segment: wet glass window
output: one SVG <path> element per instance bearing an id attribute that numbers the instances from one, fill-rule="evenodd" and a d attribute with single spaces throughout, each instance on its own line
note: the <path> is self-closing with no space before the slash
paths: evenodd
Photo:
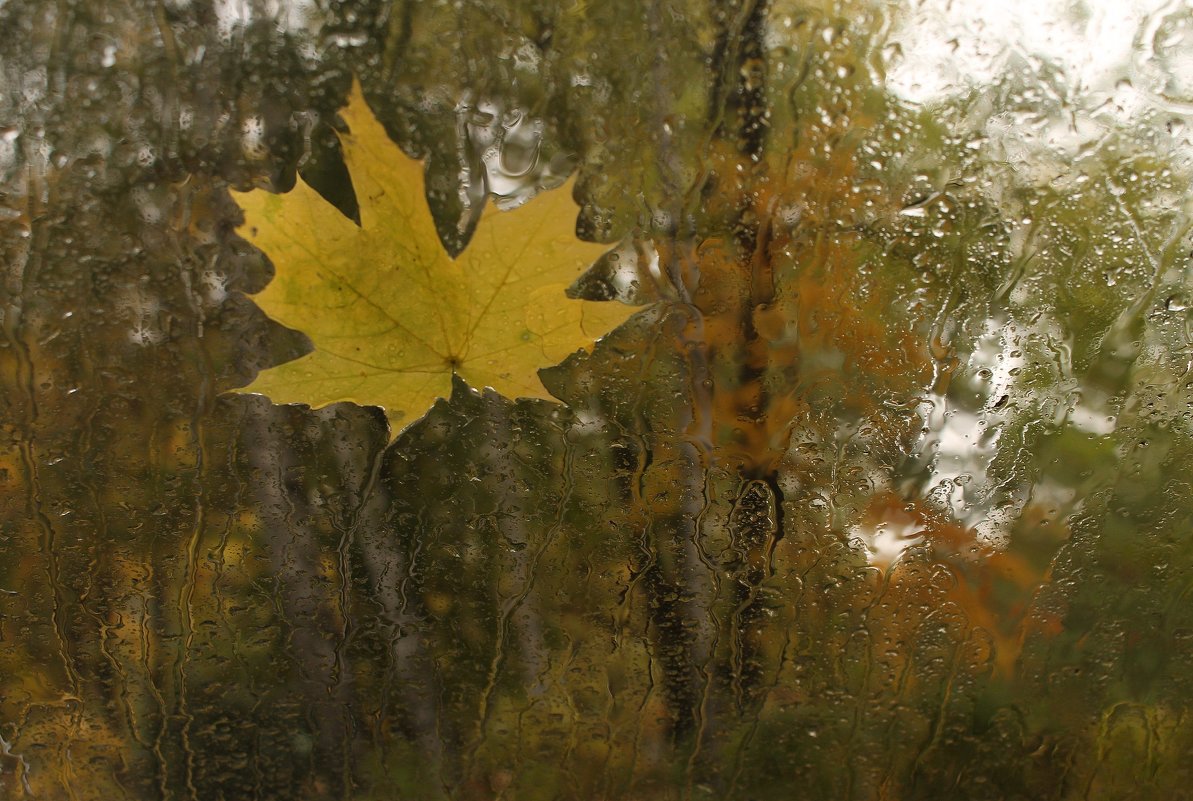
<path id="1" fill-rule="evenodd" d="M 1034 801 L 1191 798 L 1193 735 L 1193 8 L 1175 0 L 0 0 L 0 799 L 607 801 L 836 799 Z"/>

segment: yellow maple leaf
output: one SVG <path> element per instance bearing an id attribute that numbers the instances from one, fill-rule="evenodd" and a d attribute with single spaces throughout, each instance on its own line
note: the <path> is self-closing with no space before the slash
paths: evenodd
<path id="1" fill-rule="evenodd" d="M 343 400 L 382 406 L 395 424 L 421 416 L 440 397 L 449 396 L 453 374 L 475 387 L 487 386 L 508 397 L 549 397 L 537 376 L 538 368 L 553 365 L 625 320 L 634 310 L 621 304 L 567 299 L 565 289 L 605 248 L 578 240 L 573 233 L 576 209 L 569 186 L 544 192 L 512 212 L 487 208 L 466 251 L 453 261 L 441 245 L 425 199 L 423 165 L 401 153 L 371 113 L 357 89 L 343 115 L 351 131 L 343 137 L 344 155 L 359 199 L 361 226 L 353 224 L 302 181 L 285 196 L 256 191 L 236 194 L 247 219 L 240 232 L 272 258 L 277 276 L 253 299 L 272 319 L 308 334 L 315 346 L 312 354 L 265 371 L 244 391 L 262 393 L 279 403 L 305 403 L 316 407 Z"/>

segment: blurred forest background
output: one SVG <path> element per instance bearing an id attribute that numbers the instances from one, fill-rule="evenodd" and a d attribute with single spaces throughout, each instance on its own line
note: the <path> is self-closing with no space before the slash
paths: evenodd
<path id="1" fill-rule="evenodd" d="M 1054 21 L 1000 40 L 989 26 L 1025 4 L 787 0 L 0 0 L 0 799 L 1193 799 L 1193 526 L 1193 355 L 1188 117 L 1193 111 L 1193 14 L 1186 3 L 1057 3 Z M 429 203 L 445 248 L 461 252 L 486 201 L 510 206 L 575 173 L 579 236 L 611 247 L 572 292 L 642 307 L 624 327 L 541 375 L 558 403 L 509 399 L 465 385 L 399 433 L 377 408 L 281 406 L 230 390 L 310 347 L 302 335 L 270 322 L 247 297 L 269 282 L 273 266 L 234 232 L 241 218 L 228 189 L 286 191 L 301 177 L 350 217 L 357 203 L 339 148 L 337 117 L 355 78 L 395 142 L 426 164 Z"/>

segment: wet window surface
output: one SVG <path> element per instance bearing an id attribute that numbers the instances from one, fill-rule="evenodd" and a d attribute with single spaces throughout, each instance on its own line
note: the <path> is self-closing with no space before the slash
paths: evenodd
<path id="1" fill-rule="evenodd" d="M 885 1 L 873 0 L 0 0 L 0 799 L 634 799 L 1193 799 L 1193 478 L 1192 8 L 1178 0 Z"/>

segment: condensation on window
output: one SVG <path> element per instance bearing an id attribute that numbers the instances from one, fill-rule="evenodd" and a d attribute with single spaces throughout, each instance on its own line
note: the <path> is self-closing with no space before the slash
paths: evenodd
<path id="1" fill-rule="evenodd" d="M 1188 797 L 1193 619 L 1190 612 L 1193 413 L 1192 222 L 1193 11 L 1186 2 L 767 0 L 540 1 L 0 0 L 0 557 L 0 799 L 1176 799 Z M 419 342 L 432 342 L 452 324 L 465 345 L 425 368 L 430 401 L 407 411 L 369 394 Z M 557 352 L 545 344 L 576 307 L 585 341 Z M 285 286 L 303 312 L 281 321 L 269 292 Z M 282 222 L 293 246 L 258 247 L 260 230 Z M 388 198 L 415 193 L 401 220 L 375 218 Z M 329 377 L 309 366 L 324 351 L 353 366 Z M 475 321 L 491 312 L 509 323 L 482 342 Z M 592 254 L 559 282 L 560 253 Z M 485 354 L 487 374 L 469 372 L 465 351 Z"/>

